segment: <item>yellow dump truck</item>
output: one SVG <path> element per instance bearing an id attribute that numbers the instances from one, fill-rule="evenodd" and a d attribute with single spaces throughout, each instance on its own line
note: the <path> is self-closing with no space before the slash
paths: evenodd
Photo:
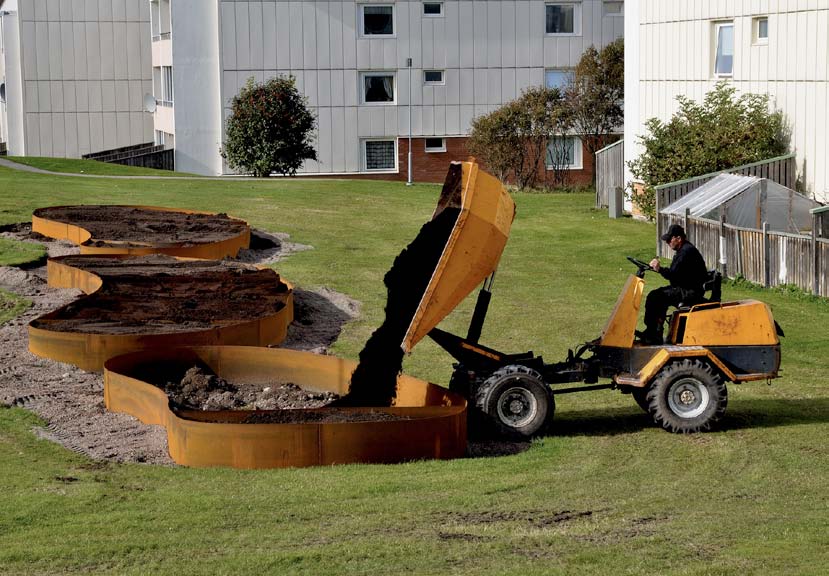
<path id="1" fill-rule="evenodd" d="M 531 352 L 508 354 L 483 346 L 478 342 L 489 302 L 493 274 L 507 240 L 516 206 L 498 180 L 481 170 L 473 161 L 452 165 L 435 214 L 449 206 L 460 207 L 459 215 L 402 343 L 403 351 L 408 351 L 427 334 L 457 360 L 449 388 L 466 396 L 470 406 L 470 429 L 483 426 L 514 437 L 528 437 L 543 431 L 552 421 L 556 395 L 596 389 L 615 389 L 628 394 L 666 431 L 685 433 L 707 430 L 724 415 L 727 403 L 727 382 L 739 383 L 777 378 L 780 365 L 780 330 L 767 304 L 754 300 L 720 302 L 720 275 L 712 270 L 706 288 L 711 293 L 704 303 L 675 310 L 670 320 L 669 336 L 663 345 L 644 345 L 634 341 L 648 264 L 629 258 L 637 269 L 628 279 L 600 336 L 570 352 L 564 361 L 550 364 Z M 436 328 L 439 322 L 483 281 L 467 337 L 460 337 Z"/>

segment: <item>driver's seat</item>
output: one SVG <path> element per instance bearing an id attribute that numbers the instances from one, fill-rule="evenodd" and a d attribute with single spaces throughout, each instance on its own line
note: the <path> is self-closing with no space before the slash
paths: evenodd
<path id="1" fill-rule="evenodd" d="M 721 301 L 721 291 L 722 275 L 716 268 L 708 271 L 707 279 L 703 284 L 703 294 L 710 292 L 710 296 L 707 298 L 703 297 L 701 300 L 693 302 L 681 302 L 677 307 L 677 312 L 688 312 L 692 306 L 705 303 L 715 303 Z"/>

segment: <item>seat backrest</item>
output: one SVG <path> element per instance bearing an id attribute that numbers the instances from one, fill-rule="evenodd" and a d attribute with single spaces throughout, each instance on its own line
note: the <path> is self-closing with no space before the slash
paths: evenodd
<path id="1" fill-rule="evenodd" d="M 721 291 L 722 275 L 718 270 L 714 269 L 708 271 L 707 279 L 702 286 L 705 293 L 710 291 L 711 295 L 707 300 L 709 302 L 721 302 Z"/>

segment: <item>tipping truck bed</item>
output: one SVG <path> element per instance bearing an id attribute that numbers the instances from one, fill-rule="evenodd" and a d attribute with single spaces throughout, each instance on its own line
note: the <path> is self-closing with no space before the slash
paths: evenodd
<path id="1" fill-rule="evenodd" d="M 461 210 L 409 325 L 401 345 L 403 351 L 408 352 L 488 276 L 496 269 L 509 235 L 515 212 L 515 205 L 509 194 L 495 177 L 481 170 L 475 162 L 452 162 L 432 220 L 444 210 L 452 208 Z"/>

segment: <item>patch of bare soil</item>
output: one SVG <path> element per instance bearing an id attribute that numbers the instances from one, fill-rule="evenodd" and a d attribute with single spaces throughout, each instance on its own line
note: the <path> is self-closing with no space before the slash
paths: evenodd
<path id="1" fill-rule="evenodd" d="M 90 232 L 92 237 L 87 244 L 100 247 L 111 244 L 136 246 L 178 244 L 192 245 L 212 243 L 236 237 L 246 230 L 247 224 L 243 221 L 232 218 L 225 214 L 187 214 L 178 212 L 159 210 L 150 210 L 128 206 L 79 205 L 42 208 L 34 211 L 35 216 L 53 221 L 71 224 L 82 228 Z"/>
<path id="2" fill-rule="evenodd" d="M 101 277 L 104 283 L 101 289 L 35 321 L 34 326 L 54 331 L 105 334 L 152 334 L 194 331 L 236 324 L 269 316 L 284 308 L 289 289 L 274 271 L 232 261 L 178 261 L 171 257 L 156 255 L 127 259 L 73 256 L 61 260 L 64 264 L 92 271 Z"/>
<path id="3" fill-rule="evenodd" d="M 0 325 L 0 406 L 15 406 L 27 409 L 44 419 L 46 427 L 34 429 L 36 434 L 99 461 L 132 462 L 172 465 L 167 449 L 166 433 L 163 427 L 145 425 L 129 415 L 106 411 L 103 400 L 103 380 L 100 374 L 88 373 L 73 366 L 38 357 L 28 351 L 27 323 L 82 296 L 81 291 L 50 288 L 46 283 L 46 266 L 27 270 L 13 267 L 0 267 L 0 288 L 25 297 L 33 303 L 32 307 L 15 319 Z M 295 290 L 294 300 L 308 300 L 314 304 L 308 308 L 298 307 L 295 311 L 296 322 L 289 328 L 290 348 L 323 350 L 336 339 L 343 323 L 358 313 L 359 305 L 347 297 L 330 291 L 316 292 Z M 0 236 L 16 240 L 37 242 L 46 245 L 50 257 L 77 254 L 79 248 L 70 242 L 54 241 L 31 233 L 31 225 L 26 223 L 5 227 Z M 255 251 L 248 261 L 257 264 Z M 319 316 L 316 311 L 337 313 Z M 314 315 L 305 316 L 303 310 Z M 329 301 L 328 295 L 337 295 Z"/>

